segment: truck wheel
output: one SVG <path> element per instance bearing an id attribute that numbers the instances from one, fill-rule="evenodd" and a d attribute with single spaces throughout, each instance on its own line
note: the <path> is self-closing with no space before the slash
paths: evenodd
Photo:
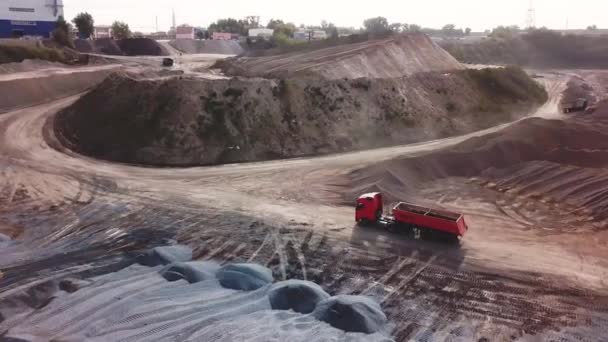
<path id="1" fill-rule="evenodd" d="M 412 235 L 414 239 L 422 239 L 423 232 L 421 228 L 417 227 L 413 227 L 412 230 Z"/>

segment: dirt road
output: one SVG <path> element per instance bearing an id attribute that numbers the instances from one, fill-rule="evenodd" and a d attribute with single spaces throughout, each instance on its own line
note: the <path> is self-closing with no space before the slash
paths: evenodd
<path id="1" fill-rule="evenodd" d="M 0 116 L 0 202 L 0 231 L 18 241 L 2 250 L 0 284 L 0 302 L 10 300 L 15 307 L 27 307 L 30 312 L 44 305 L 43 287 L 51 280 L 96 275 L 123 268 L 133 251 L 165 243 L 170 238 L 192 246 L 197 259 L 253 261 L 270 266 L 278 279 L 297 278 L 314 280 L 333 293 L 372 295 L 379 300 L 395 325 L 393 335 L 398 340 L 526 340 L 533 334 L 547 340 L 599 340 L 608 334 L 607 264 L 602 253 L 569 250 L 559 241 L 544 238 L 533 231 L 520 229 L 530 216 L 524 211 L 526 199 L 514 198 L 487 190 L 471 189 L 471 193 L 459 193 L 465 180 L 450 179 L 427 186 L 424 199 L 464 210 L 470 220 L 470 233 L 459 247 L 423 241 L 414 241 L 354 225 L 353 208 L 341 198 L 347 174 L 354 169 L 398 156 L 422 154 L 452 145 L 472 137 L 498 131 L 507 125 L 469 135 L 404 146 L 321 157 L 202 168 L 162 169 L 115 164 L 83 157 L 61 147 L 55 138 L 51 120 L 57 111 L 75 101 L 77 96 L 34 107 L 13 111 Z M 557 105 L 567 79 L 561 74 L 549 74 L 544 78 L 552 100 L 535 115 L 558 118 Z M 12 319 L 0 320 L 0 334 L 17 322 Z M 24 291 L 36 284 L 39 291 Z M 552 214 L 549 206 L 542 214 Z"/>

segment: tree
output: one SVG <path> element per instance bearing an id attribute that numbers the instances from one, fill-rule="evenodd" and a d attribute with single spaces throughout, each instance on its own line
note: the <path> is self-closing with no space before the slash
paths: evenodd
<path id="1" fill-rule="evenodd" d="M 465 35 L 468 36 L 471 34 L 472 30 L 471 28 L 467 27 L 465 30 Z"/>
<path id="2" fill-rule="evenodd" d="M 512 26 L 499 26 L 493 29 L 490 35 L 491 37 L 498 38 L 510 38 L 517 34 L 520 30 L 519 26 L 514 25 Z"/>
<path id="3" fill-rule="evenodd" d="M 337 27 L 338 35 L 343 35 L 348 36 L 356 33 L 358 31 L 353 27 Z"/>
<path id="4" fill-rule="evenodd" d="M 588 26 L 586 29 L 590 31 L 598 30 L 597 29 L 597 25 L 590 25 L 592 26 Z"/>
<path id="5" fill-rule="evenodd" d="M 56 26 L 52 33 L 54 41 L 60 45 L 69 47 L 73 47 L 73 42 L 71 38 L 71 34 L 72 28 L 70 24 L 66 22 L 63 16 L 59 16 L 57 21 Z"/>
<path id="6" fill-rule="evenodd" d="M 326 30 L 325 30 L 328 35 L 330 39 L 335 39 L 339 38 L 339 31 L 337 27 L 332 23 L 329 23 L 329 24 Z"/>
<path id="7" fill-rule="evenodd" d="M 422 28 L 420 25 L 414 24 L 410 24 L 408 28 L 408 31 L 411 32 L 421 32 Z"/>
<path id="8" fill-rule="evenodd" d="M 112 24 L 111 31 L 112 29 L 112 34 L 115 39 L 126 39 L 131 37 L 132 35 L 131 31 L 128 24 L 120 21 L 116 21 Z"/>
<path id="9" fill-rule="evenodd" d="M 239 22 L 241 22 L 243 26 L 247 28 L 247 30 L 251 28 L 258 28 L 260 27 L 259 22 L 259 17 L 257 16 L 246 16 L 244 20 L 240 20 Z"/>
<path id="10" fill-rule="evenodd" d="M 220 19 L 208 26 L 208 30 L 211 32 L 222 32 L 240 34 L 245 35 L 248 33 L 248 29 L 254 24 L 252 20 L 247 19 L 243 20 L 238 20 L 231 18 L 224 19 Z"/>
<path id="11" fill-rule="evenodd" d="M 274 34 L 277 35 L 277 34 L 281 34 L 287 37 L 292 37 L 297 28 L 296 28 L 295 24 L 291 23 L 284 23 L 283 20 L 279 20 L 271 19 L 267 25 L 267 28 L 272 29 L 274 30 Z"/>
<path id="12" fill-rule="evenodd" d="M 88 13 L 84 12 L 77 15 L 72 21 L 78 30 L 80 37 L 84 39 L 89 39 L 93 35 L 94 31 L 94 18 Z"/>
<path id="13" fill-rule="evenodd" d="M 403 24 L 399 23 L 393 23 L 389 25 L 388 29 L 393 32 L 400 33 L 398 32 L 403 32 Z"/>
<path id="14" fill-rule="evenodd" d="M 446 24 L 441 30 L 441 32 L 444 36 L 449 37 L 460 37 L 464 36 L 464 33 L 462 29 L 458 29 L 454 24 Z"/>
<path id="15" fill-rule="evenodd" d="M 201 40 L 205 39 L 205 34 L 206 30 L 204 28 L 198 27 L 199 28 L 195 28 L 195 38 L 199 40 Z"/>
<path id="16" fill-rule="evenodd" d="M 382 17 L 376 17 L 374 18 L 370 18 L 365 20 L 363 24 L 365 31 L 369 32 L 374 34 L 387 32 L 389 30 L 389 26 L 388 21 L 386 18 Z"/>

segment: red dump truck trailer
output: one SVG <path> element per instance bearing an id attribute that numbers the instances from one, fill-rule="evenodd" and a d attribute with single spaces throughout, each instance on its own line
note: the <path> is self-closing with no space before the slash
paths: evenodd
<path id="1" fill-rule="evenodd" d="M 362 195 L 357 199 L 355 219 L 358 223 L 377 224 L 381 224 L 391 231 L 411 234 L 415 237 L 419 238 L 424 237 L 431 237 L 446 238 L 454 240 L 464 236 L 468 228 L 463 214 L 444 210 L 430 208 L 402 202 L 398 203 L 393 207 L 391 216 L 383 216 L 383 194 L 375 192 Z"/>

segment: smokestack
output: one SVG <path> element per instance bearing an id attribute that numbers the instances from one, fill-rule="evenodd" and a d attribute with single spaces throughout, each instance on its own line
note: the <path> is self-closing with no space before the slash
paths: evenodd
<path id="1" fill-rule="evenodd" d="M 176 21 L 175 12 L 173 8 L 172 11 L 172 27 L 175 31 L 176 27 Z"/>

